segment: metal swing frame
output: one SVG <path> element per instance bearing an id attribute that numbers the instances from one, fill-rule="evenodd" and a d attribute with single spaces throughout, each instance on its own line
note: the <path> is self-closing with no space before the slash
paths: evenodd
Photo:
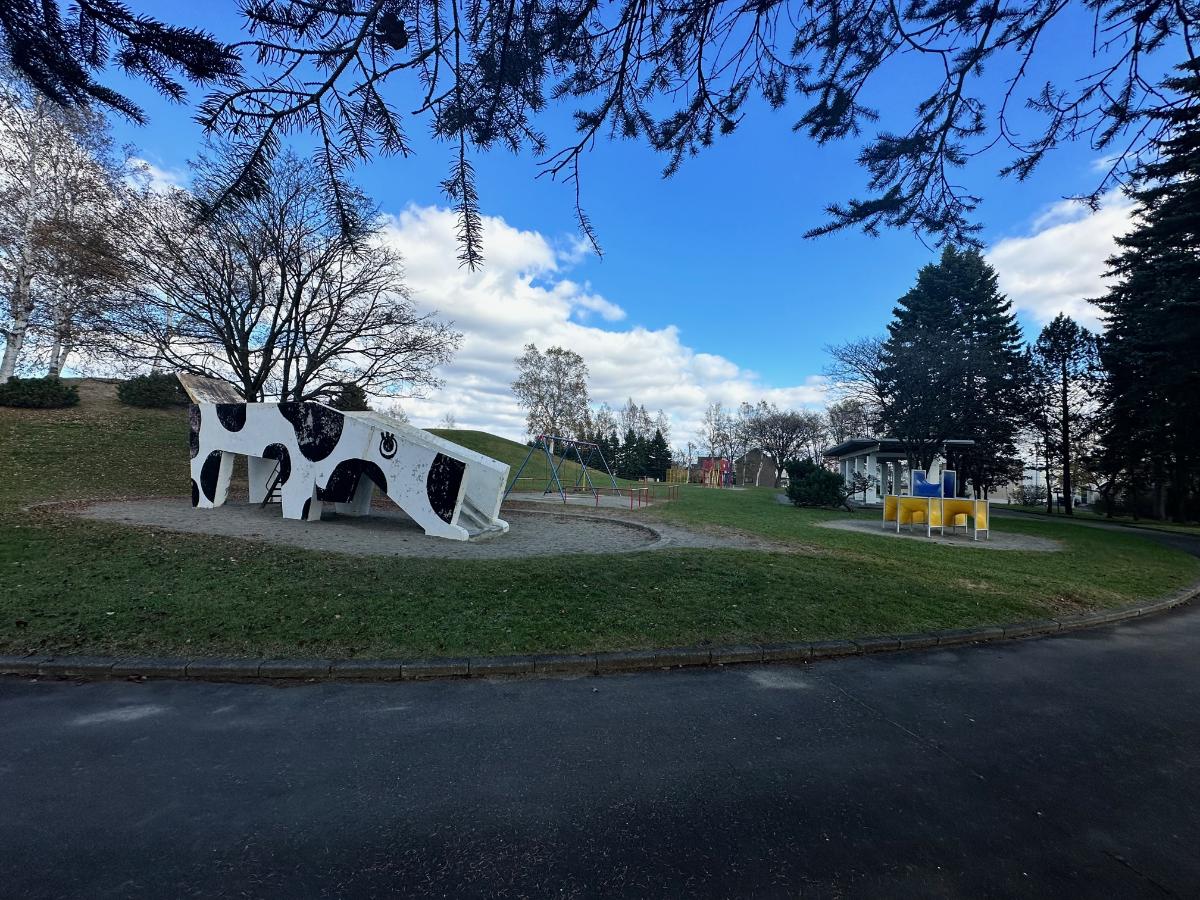
<path id="1" fill-rule="evenodd" d="M 563 464 L 570 459 L 577 461 L 581 467 L 572 490 L 578 492 L 582 483 L 586 483 L 587 492 L 598 498 L 601 491 L 610 489 L 596 486 L 589 473 L 593 460 L 597 457 L 604 473 L 608 476 L 613 495 L 623 496 L 616 479 L 601 451 L 599 445 L 593 442 L 554 436 L 539 435 L 525 457 L 504 494 L 504 500 L 513 491 L 523 471 L 533 456 L 540 451 L 545 456 L 550 472 L 550 477 L 543 491 L 543 495 L 557 492 L 565 505 L 568 501 L 560 473 Z M 585 458 L 583 450 L 588 451 Z M 552 445 L 557 449 L 551 450 Z"/>

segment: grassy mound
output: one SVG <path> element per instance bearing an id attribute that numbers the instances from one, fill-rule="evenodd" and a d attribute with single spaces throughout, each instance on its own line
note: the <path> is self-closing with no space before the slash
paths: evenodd
<path id="1" fill-rule="evenodd" d="M 792 551 L 680 550 L 605 556 L 479 561 L 350 558 L 230 539 L 163 533 L 80 520 L 60 513 L 22 509 L 40 500 L 141 495 L 187 496 L 188 468 L 186 413 L 119 407 L 113 386 L 84 382 L 81 406 L 66 410 L 0 410 L 0 522 L 0 565 L 6 589 L 0 593 L 0 651 L 108 654 L 410 656 L 632 648 L 693 643 L 800 640 L 969 626 L 1102 608 L 1157 596 L 1200 578 L 1200 562 L 1136 536 L 1047 521 L 996 520 L 995 527 L 1055 538 L 1066 545 L 1062 553 L 974 551 L 823 529 L 817 523 L 837 514 L 781 506 L 769 488 L 731 492 L 685 488 L 681 500 L 643 513 L 698 527 L 739 529 L 767 536 Z M 522 445 L 474 431 L 441 434 L 515 465 L 525 453 Z"/>

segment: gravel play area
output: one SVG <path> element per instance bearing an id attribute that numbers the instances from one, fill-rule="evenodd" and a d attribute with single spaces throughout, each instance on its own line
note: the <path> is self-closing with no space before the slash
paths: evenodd
<path id="1" fill-rule="evenodd" d="M 177 532 L 200 533 L 290 545 L 311 550 L 375 556 L 414 556 L 465 559 L 489 559 L 583 553 L 597 554 L 686 547 L 722 547 L 773 549 L 739 535 L 719 535 L 656 523 L 650 525 L 615 517 L 610 510 L 605 516 L 505 508 L 501 514 L 510 525 L 510 532 L 482 540 L 462 542 L 427 537 L 408 517 L 398 510 L 375 510 L 366 518 L 339 517 L 327 511 L 321 522 L 283 520 L 277 507 L 264 509 L 252 504 L 231 502 L 215 510 L 193 509 L 186 499 L 151 498 L 96 502 L 73 510 L 86 518 Z"/>
<path id="2" fill-rule="evenodd" d="M 1055 540 L 1008 532 L 996 532 L 991 534 L 990 539 L 975 541 L 971 532 L 952 534 L 948 529 L 944 536 L 934 533 L 932 537 L 926 537 L 923 526 L 915 526 L 911 532 L 906 525 L 897 532 L 894 525 L 886 529 L 882 528 L 878 511 L 870 511 L 869 519 L 866 514 L 861 518 L 832 520 L 820 523 L 822 527 L 873 535 L 882 538 L 897 538 L 922 541 L 947 546 L 996 550 L 1017 550 L 1050 552 L 1062 550 L 1061 544 Z"/>

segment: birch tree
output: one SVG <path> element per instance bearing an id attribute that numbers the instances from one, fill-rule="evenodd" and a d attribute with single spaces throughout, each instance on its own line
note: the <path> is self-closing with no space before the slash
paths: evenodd
<path id="1" fill-rule="evenodd" d="M 105 296 L 116 278 L 113 244 L 102 246 L 100 220 L 120 202 L 122 167 L 111 159 L 111 144 L 105 123 L 98 115 L 80 111 L 66 112 L 16 81 L 0 85 L 0 273 L 4 286 L 4 351 L 0 361 L 0 384 L 14 375 L 32 331 L 43 325 L 51 336 L 51 374 L 57 374 L 69 349 L 69 336 L 86 297 L 92 305 Z"/>
<path id="2" fill-rule="evenodd" d="M 515 360 L 517 376 L 511 386 L 518 402 L 526 412 L 527 433 L 531 436 L 565 437 L 580 434 L 588 418 L 589 412 L 588 384 L 589 370 L 582 357 L 574 351 L 556 346 L 549 347 L 544 353 L 530 342 Z"/>

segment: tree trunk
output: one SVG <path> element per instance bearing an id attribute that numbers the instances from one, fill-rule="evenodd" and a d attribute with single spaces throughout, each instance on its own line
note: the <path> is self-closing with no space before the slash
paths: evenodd
<path id="1" fill-rule="evenodd" d="M 1053 467 L 1051 458 L 1049 441 L 1047 440 L 1045 449 L 1046 451 L 1044 460 L 1045 464 L 1045 484 L 1047 496 L 1047 515 L 1053 515 L 1054 511 L 1054 496 L 1052 488 L 1052 475 Z"/>
<path id="2" fill-rule="evenodd" d="M 47 372 L 47 378 L 55 378 L 60 377 L 62 352 L 62 341 L 56 332 L 53 338 L 49 354 Z"/>
<path id="3" fill-rule="evenodd" d="M 3 356 L 0 360 L 0 384 L 6 383 L 15 373 L 18 357 L 24 343 L 33 310 L 30 287 L 31 276 L 23 263 L 18 263 L 13 285 L 12 308 L 12 323 L 5 333 L 6 341 Z"/>
<path id="4" fill-rule="evenodd" d="M 1064 513 L 1069 516 L 1073 515 L 1073 506 L 1071 464 L 1072 451 L 1070 433 L 1069 397 L 1068 395 L 1069 379 L 1065 357 L 1061 365 L 1061 412 L 1062 470 L 1061 482 L 1064 500 Z"/>

